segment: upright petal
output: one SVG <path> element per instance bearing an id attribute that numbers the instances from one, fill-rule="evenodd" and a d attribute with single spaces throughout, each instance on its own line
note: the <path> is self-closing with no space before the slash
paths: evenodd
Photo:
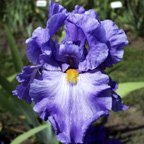
<path id="1" fill-rule="evenodd" d="M 67 11 L 65 8 L 57 3 L 53 2 L 50 1 L 49 6 L 49 15 L 50 17 L 58 13 L 66 13 Z"/>
<path id="2" fill-rule="evenodd" d="M 78 67 L 79 62 L 81 62 L 84 58 L 84 54 L 83 47 L 81 47 L 78 45 L 73 44 L 73 42 L 71 41 L 67 41 L 62 43 L 57 47 L 57 49 L 55 57 L 56 60 L 69 64 L 70 66 L 75 68 Z"/>
<path id="3" fill-rule="evenodd" d="M 86 39 L 86 38 L 82 30 L 74 24 L 70 22 L 66 21 L 65 22 L 65 26 L 64 27 L 66 32 L 66 36 L 64 40 L 65 41 L 73 41 L 73 43 L 77 44 L 81 47 L 84 47 Z"/>
<path id="4" fill-rule="evenodd" d="M 15 88 L 17 89 L 13 91 L 13 95 L 17 96 L 19 99 L 24 99 L 29 103 L 31 102 L 31 98 L 29 94 L 29 91 L 30 85 L 33 80 L 33 79 L 38 78 L 40 78 L 40 75 L 38 71 L 40 67 L 39 66 L 35 67 L 37 66 L 26 66 L 26 68 L 25 66 L 23 70 L 17 77 L 17 81 L 21 83 L 22 84 L 20 84 Z"/>
<path id="5" fill-rule="evenodd" d="M 85 12 L 85 10 L 82 6 L 76 5 L 73 11 L 72 12 L 72 13 L 76 13 L 81 14 Z"/>
<path id="6" fill-rule="evenodd" d="M 59 28 L 63 25 L 65 20 L 67 16 L 67 10 L 57 3 L 51 2 L 50 1 L 49 10 L 50 8 L 49 12 L 49 16 L 50 16 L 48 21 L 47 23 L 47 27 L 50 31 L 49 32 L 51 37 L 56 33 Z"/>
<path id="7" fill-rule="evenodd" d="M 66 143 L 82 143 L 84 135 L 86 130 L 90 124 L 101 116 L 107 114 L 110 109 L 111 109 L 112 105 L 111 91 L 108 84 L 109 80 L 108 76 L 105 75 L 98 71 L 96 72 L 86 73 L 80 74 L 78 80 L 77 85 L 71 85 L 67 82 L 66 78 L 66 74 L 59 72 L 43 71 L 43 80 L 34 80 L 32 84 L 31 83 L 30 94 L 35 102 L 34 110 L 40 115 L 40 117 L 46 120 L 49 119 L 51 122 L 56 132 L 58 138 L 61 142 Z"/>
<path id="8" fill-rule="evenodd" d="M 49 36 L 49 31 L 48 29 L 44 29 L 40 27 L 36 28 L 38 29 L 35 29 L 32 35 L 32 37 L 26 40 L 27 48 L 27 54 L 28 60 L 34 64 L 38 64 L 39 62 L 39 57 L 42 52 L 42 49 L 41 49 L 44 44 L 48 41 L 50 37 Z"/>
<path id="9" fill-rule="evenodd" d="M 63 13 L 58 13 L 49 18 L 48 22 L 47 23 L 47 27 L 49 30 L 50 36 L 52 37 L 64 23 L 65 19 L 66 19 L 67 15 Z"/>
<path id="10" fill-rule="evenodd" d="M 107 42 L 107 44 L 109 48 L 109 55 L 107 59 L 105 61 L 104 65 L 107 66 L 112 66 L 112 64 L 115 64 L 119 62 L 123 57 L 124 50 L 123 50 L 124 48 L 128 43 L 127 37 L 125 33 L 122 29 L 119 29 L 117 25 L 113 22 L 110 20 L 105 20 L 101 22 L 102 25 L 105 30 L 105 34 Z"/>
<path id="11" fill-rule="evenodd" d="M 80 62 L 78 70 L 79 69 L 81 71 L 95 70 L 94 69 L 96 68 L 107 58 L 108 54 L 108 46 L 107 48 L 106 44 L 97 42 L 93 42 L 94 45 L 92 46 L 91 44 L 91 47 L 88 51 L 88 53 L 84 61 Z"/>
<path id="12" fill-rule="evenodd" d="M 73 14 L 69 15 L 67 19 L 76 26 L 83 31 L 84 34 L 88 43 L 88 53 L 85 60 L 84 61 L 80 63 L 79 67 L 80 71 L 86 71 L 90 69 L 91 70 L 95 69 L 96 68 L 107 58 L 108 54 L 108 49 L 107 45 L 102 41 L 105 41 L 105 38 L 102 38 L 103 33 L 103 30 L 99 21 L 93 16 L 89 16 L 91 12 L 92 14 L 90 15 L 95 15 L 93 11 L 89 12 L 86 12 L 88 13 L 83 15 L 81 14 Z"/>
<path id="13" fill-rule="evenodd" d="M 90 17 L 86 14 L 72 14 L 74 13 L 70 14 L 69 15 L 67 19 L 69 19 L 67 20 L 74 24 L 78 27 L 83 31 L 87 38 L 88 39 L 89 34 L 91 34 L 98 28 L 100 24 L 97 19 L 96 19 L 92 17 Z"/>

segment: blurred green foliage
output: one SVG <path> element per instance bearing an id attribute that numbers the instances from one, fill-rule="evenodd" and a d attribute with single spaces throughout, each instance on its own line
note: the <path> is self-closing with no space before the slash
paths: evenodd
<path id="1" fill-rule="evenodd" d="M 17 0 L 9 1 L 11 0 L 4 1 L 2 0 L 1 3 L 2 10 L 0 14 L 1 14 L 1 21 L 5 24 L 7 24 L 12 32 L 17 34 L 19 33 L 28 36 L 30 36 L 33 29 L 33 27 L 35 27 L 40 24 L 41 25 L 45 24 L 47 17 L 47 7 L 43 8 L 37 8 L 35 4 L 35 0 Z"/>
<path id="2" fill-rule="evenodd" d="M 139 36 L 144 36 L 144 31 L 143 27 L 144 23 L 144 14 L 143 16 L 144 10 L 144 1 L 142 0 L 121 0 L 123 6 L 124 7 L 116 9 L 112 9 L 109 4 L 115 0 L 78 0 L 80 1 L 72 0 L 59 0 L 60 5 L 61 4 L 69 10 L 67 11 L 72 11 L 75 5 L 81 5 L 86 9 L 95 9 L 96 11 L 99 15 L 101 19 L 101 20 L 108 19 L 113 19 L 118 25 L 125 26 L 126 29 L 129 29 L 136 33 Z M 0 21 L 7 24 L 10 28 L 12 32 L 19 33 L 24 34 L 22 35 L 30 36 L 33 29 L 39 25 L 41 25 L 45 26 L 46 21 L 48 16 L 47 7 L 42 8 L 36 7 L 36 1 L 34 0 L 12 0 L 14 1 L 6 0 L 8 1 L 1 0 L 0 3 L 0 10 L 1 8 L 0 15 Z"/>
<path id="3" fill-rule="evenodd" d="M 142 36 L 143 38 L 144 34 L 144 1 L 142 0 L 127 0 L 127 6 L 128 10 L 129 11 L 125 12 L 125 16 L 127 17 L 126 21 L 132 28 L 133 32 L 137 34 L 138 36 Z"/>

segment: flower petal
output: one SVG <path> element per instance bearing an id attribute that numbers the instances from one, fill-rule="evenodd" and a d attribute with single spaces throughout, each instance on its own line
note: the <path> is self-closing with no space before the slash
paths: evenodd
<path id="1" fill-rule="evenodd" d="M 84 47 L 84 46 L 86 39 L 86 38 L 82 30 L 78 27 L 70 22 L 66 21 L 65 22 L 65 27 L 64 27 L 66 32 L 66 36 L 64 40 L 65 41 L 73 41 L 73 43 L 74 43 L 80 46 L 80 47 Z"/>
<path id="2" fill-rule="evenodd" d="M 59 72 L 43 71 L 43 80 L 34 80 L 31 85 L 30 94 L 36 104 L 35 103 L 34 110 L 39 113 L 40 117 L 46 120 L 49 118 L 53 126 L 56 131 L 58 139 L 64 143 L 72 143 L 70 142 L 78 143 L 82 143 L 83 137 L 86 130 L 89 125 L 94 121 L 104 114 L 108 114 L 108 110 L 110 110 L 112 106 L 111 90 L 108 84 L 109 80 L 108 76 L 105 75 L 100 72 L 84 73 L 79 75 L 78 84 L 73 86 L 68 83 L 66 79 L 66 74 Z"/>
<path id="3" fill-rule="evenodd" d="M 42 54 L 40 57 L 40 62 L 43 66 L 43 68 L 51 71 L 60 71 L 61 70 L 60 65 L 60 63 L 56 62 L 53 55 L 51 54 L 47 55 L 49 54 Z"/>
<path id="4" fill-rule="evenodd" d="M 87 14 L 83 15 L 79 14 L 72 14 L 68 16 L 68 20 L 72 23 L 74 24 L 83 31 L 86 38 L 88 42 L 89 47 L 87 56 L 86 57 L 85 61 L 81 62 L 79 66 L 80 71 L 86 71 L 90 69 L 91 70 L 95 69 L 96 68 L 107 58 L 108 54 L 108 49 L 107 45 L 102 41 L 105 41 L 105 38 L 101 39 L 103 33 L 102 32 L 103 30 L 99 21 L 94 17 L 90 17 L 87 11 Z M 89 12 L 90 14 L 90 11 Z"/>
<path id="5" fill-rule="evenodd" d="M 66 14 L 62 13 L 57 13 L 59 14 L 56 14 L 49 18 L 48 22 L 47 23 L 47 27 L 49 30 L 50 36 L 52 37 L 62 25 L 63 25 L 66 18 L 67 17 Z"/>
<path id="6" fill-rule="evenodd" d="M 109 55 L 107 59 L 105 61 L 104 65 L 107 66 L 112 66 L 112 64 L 114 64 L 120 61 L 123 57 L 123 52 L 124 54 L 123 48 L 124 50 L 124 45 L 125 47 L 128 43 L 127 37 L 125 33 L 122 29 L 119 29 L 117 25 L 113 22 L 110 20 L 105 20 L 101 22 L 102 25 L 105 30 L 105 33 L 107 42 L 109 49 Z"/>
<path id="7" fill-rule="evenodd" d="M 73 9 L 72 13 L 76 13 L 81 14 L 85 12 L 85 10 L 82 6 L 76 5 L 74 11 Z"/>
<path id="8" fill-rule="evenodd" d="M 57 3 L 53 2 L 50 1 L 49 6 L 49 15 L 50 17 L 58 13 L 66 13 L 67 11 L 65 8 Z"/>
<path id="9" fill-rule="evenodd" d="M 31 98 L 29 94 L 30 83 L 32 82 L 34 78 L 37 78 L 41 76 L 38 74 L 38 71 L 40 67 L 39 66 L 35 67 L 37 66 L 26 66 L 28 67 L 24 67 L 23 71 L 17 76 L 17 81 L 21 83 L 21 84 L 16 87 L 16 90 L 13 91 L 13 95 L 17 96 L 19 99 L 24 99 L 29 103 L 31 102 Z"/>
<path id="10" fill-rule="evenodd" d="M 78 66 L 79 62 L 83 60 L 84 58 L 83 48 L 72 43 L 72 41 L 67 41 L 65 42 L 60 44 L 57 48 L 56 57 L 55 55 L 56 60 L 66 63 L 70 65 L 72 66 L 70 67 L 74 67 L 76 68 Z"/>
<path id="11" fill-rule="evenodd" d="M 26 40 L 27 48 L 27 54 L 28 60 L 34 64 L 38 64 L 39 62 L 39 57 L 42 52 L 42 50 L 41 49 L 44 44 L 48 41 L 50 37 L 49 38 L 49 33 L 48 29 L 44 29 L 40 27 L 36 28 L 38 29 L 35 29 L 32 35 L 32 37 Z"/>
<path id="12" fill-rule="evenodd" d="M 111 87 L 113 92 L 112 99 L 112 110 L 116 112 L 118 111 L 127 110 L 128 108 L 128 106 L 122 104 L 121 98 L 120 97 L 116 92 L 117 88 L 118 90 L 118 85 L 114 80 L 113 82 L 110 78 L 109 84 Z"/>
<path id="13" fill-rule="evenodd" d="M 67 20 L 74 24 L 78 27 L 81 28 L 84 33 L 87 37 L 88 39 L 89 34 L 91 34 L 97 29 L 100 24 L 97 19 L 96 19 L 92 17 L 90 17 L 86 14 L 72 14 L 74 13 L 70 14 L 69 15 L 67 19 L 69 19 Z"/>
<path id="14" fill-rule="evenodd" d="M 49 15 L 50 16 L 49 19 L 47 23 L 47 27 L 49 30 L 49 31 L 51 38 L 64 23 L 65 18 L 66 20 L 67 14 L 67 10 L 57 3 L 51 2 L 50 1 L 49 10 L 50 8 Z"/>
<path id="15" fill-rule="evenodd" d="M 107 57 L 108 53 L 108 49 L 106 45 L 107 44 L 101 43 L 96 43 L 95 41 L 95 45 L 93 41 L 93 43 L 94 45 L 92 46 L 91 44 L 91 48 L 90 48 L 86 57 L 84 61 L 79 64 L 79 68 L 77 68 L 81 71 L 85 71 L 92 70 L 98 67 Z"/>

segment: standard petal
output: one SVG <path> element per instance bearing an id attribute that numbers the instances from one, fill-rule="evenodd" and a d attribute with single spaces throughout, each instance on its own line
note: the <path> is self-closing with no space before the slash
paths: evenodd
<path id="1" fill-rule="evenodd" d="M 85 12 L 85 10 L 82 6 L 76 5 L 74 11 L 73 9 L 72 13 L 76 13 L 81 14 Z"/>
<path id="2" fill-rule="evenodd" d="M 93 11 L 87 11 L 87 14 L 70 14 L 67 19 L 77 27 L 81 30 L 82 30 L 85 36 L 88 43 L 88 53 L 86 57 L 85 61 L 82 62 L 79 66 L 80 71 L 83 71 L 92 70 L 96 68 L 102 63 L 104 62 L 108 55 L 108 50 L 109 50 L 107 46 L 104 42 L 105 42 L 105 36 L 104 38 L 102 31 L 103 33 L 103 28 L 102 28 L 100 23 L 98 19 L 97 19 L 93 16 L 88 16 L 91 15 L 95 15 Z"/>
<path id="3" fill-rule="evenodd" d="M 65 8 L 57 3 L 53 2 L 50 1 L 49 6 L 49 15 L 50 17 L 58 13 L 66 13 L 67 11 Z"/>
<path id="4" fill-rule="evenodd" d="M 109 48 L 109 55 L 107 59 L 106 59 L 104 64 L 106 68 L 106 66 L 112 66 L 112 64 L 118 63 L 123 57 L 124 50 L 123 50 L 126 45 L 128 44 L 128 40 L 126 35 L 124 31 L 123 30 L 118 28 L 118 27 L 113 21 L 109 20 L 105 20 L 101 22 L 102 25 L 105 30 L 105 34 L 107 42 L 107 44 Z"/>
<path id="5" fill-rule="evenodd" d="M 66 15 L 62 13 L 57 13 L 59 14 L 56 14 L 49 18 L 48 22 L 47 23 L 47 27 L 49 30 L 50 36 L 52 37 L 64 23 L 65 20 L 67 16 Z"/>
<path id="6" fill-rule="evenodd" d="M 72 14 L 74 13 L 70 14 L 69 15 L 67 19 L 69 21 L 74 24 L 78 27 L 82 29 L 82 30 L 85 34 L 87 37 L 88 39 L 89 34 L 91 34 L 97 29 L 100 24 L 97 19 L 96 19 L 92 17 L 87 16 L 89 15 L 83 14 L 84 15 L 80 14 Z"/>
<path id="7" fill-rule="evenodd" d="M 42 54 L 40 57 L 40 62 L 43 66 L 43 68 L 51 71 L 60 71 L 61 69 L 60 65 L 62 64 L 60 63 L 59 63 L 56 61 L 55 60 L 53 55 L 51 54 L 45 53 L 47 54 Z"/>
<path id="8" fill-rule="evenodd" d="M 94 42 L 92 43 L 95 45 L 91 45 L 91 48 L 90 48 L 86 57 L 84 61 L 83 61 L 79 64 L 79 68 L 77 68 L 81 71 L 85 71 L 92 70 L 96 68 L 107 58 L 108 54 L 108 46 L 107 48 L 106 44 L 97 42 L 98 43 Z"/>
<path id="9" fill-rule="evenodd" d="M 37 66 L 26 66 L 26 68 L 25 66 L 23 70 L 17 77 L 17 81 L 21 83 L 22 84 L 20 84 L 15 88 L 17 89 L 13 91 L 13 95 L 17 96 L 19 99 L 24 99 L 29 103 L 31 102 L 31 98 L 29 94 L 30 83 L 34 80 L 32 79 L 39 78 L 40 78 L 40 75 L 38 71 L 40 67 L 39 66 L 35 67 Z"/>
<path id="10" fill-rule="evenodd" d="M 82 30 L 78 27 L 72 23 L 67 21 L 65 21 L 65 27 L 64 27 L 66 32 L 66 36 L 64 40 L 65 41 L 73 41 L 73 43 L 79 45 L 80 47 L 84 47 L 86 39 L 86 38 Z"/>
<path id="11" fill-rule="evenodd" d="M 64 143 L 82 143 L 83 141 L 84 134 L 87 128 L 90 124 L 101 116 L 107 114 L 110 109 L 111 109 L 112 105 L 111 90 L 108 84 L 109 80 L 108 76 L 99 72 L 93 72 L 84 74 L 80 74 L 77 85 L 72 86 L 67 82 L 66 78 L 66 74 L 59 72 L 43 71 L 43 80 L 34 80 L 31 86 L 30 90 L 30 94 L 36 104 L 35 103 L 34 109 L 40 116 L 42 118 L 46 120 L 49 119 L 51 122 L 57 134 L 57 138 Z"/>
<path id="12" fill-rule="evenodd" d="M 100 21 L 98 15 L 95 11 L 96 10 L 91 9 L 87 11 L 84 13 L 90 17 L 96 18 L 96 19 Z"/>
<path id="13" fill-rule="evenodd" d="M 53 2 L 50 1 L 49 6 L 49 19 L 47 23 L 47 27 L 49 30 L 49 31 L 51 38 L 64 23 L 65 20 L 67 16 L 67 10 L 63 7 L 57 3 Z"/>
<path id="14" fill-rule="evenodd" d="M 86 38 L 89 45 L 90 48 L 92 44 L 93 46 L 93 40 L 103 42 L 107 41 L 105 39 L 105 33 L 104 29 L 101 25 L 101 23 L 97 15 L 93 10 L 88 10 L 90 11 L 87 11 L 83 14 L 69 14 L 68 18 L 67 16 L 67 21 L 68 21 L 75 25 L 82 30 Z"/>
<path id="15" fill-rule="evenodd" d="M 56 60 L 69 64 L 72 68 L 73 67 L 77 68 L 80 61 L 81 62 L 84 58 L 84 53 L 83 48 L 77 45 L 73 44 L 73 42 L 71 41 L 67 41 L 63 43 L 62 43 L 57 47 L 57 51 L 55 56 Z"/>
<path id="16" fill-rule="evenodd" d="M 48 42 L 49 38 L 49 33 L 48 29 L 44 29 L 40 27 L 36 28 L 38 29 L 35 29 L 32 35 L 32 37 L 26 40 L 27 48 L 27 54 L 28 60 L 34 64 L 38 64 L 39 62 L 39 57 L 42 52 L 42 49 L 41 49 L 43 45 L 47 42 Z"/>

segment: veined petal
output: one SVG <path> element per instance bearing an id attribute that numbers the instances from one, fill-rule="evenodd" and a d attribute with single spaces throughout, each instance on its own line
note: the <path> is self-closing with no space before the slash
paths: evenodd
<path id="1" fill-rule="evenodd" d="M 47 27 L 49 30 L 50 36 L 52 37 L 57 31 L 64 23 L 65 20 L 67 16 L 66 15 L 62 13 L 57 13 L 59 14 L 56 14 L 51 17 L 50 18 L 47 23 Z"/>
<path id="2" fill-rule="evenodd" d="M 96 19 L 100 21 L 98 15 L 95 11 L 96 10 L 91 9 L 87 11 L 85 11 L 85 14 L 89 16 L 90 17 L 96 18 Z"/>
<path id="3" fill-rule="evenodd" d="M 85 12 L 85 10 L 82 6 L 76 5 L 74 11 L 73 9 L 72 13 L 76 13 L 81 14 Z"/>
<path id="4" fill-rule="evenodd" d="M 57 48 L 56 54 L 55 57 L 57 60 L 62 62 L 67 63 L 73 67 L 77 67 L 80 61 L 82 61 L 84 58 L 84 53 L 83 48 L 77 45 L 73 44 L 73 42 L 71 41 L 67 41 L 65 42 L 60 44 Z"/>
<path id="5" fill-rule="evenodd" d="M 84 15 L 80 14 L 72 14 L 74 13 L 70 14 L 69 15 L 67 19 L 69 19 L 67 20 L 74 24 L 78 27 L 82 29 L 82 30 L 85 34 L 88 38 L 88 36 L 87 35 L 92 33 L 98 28 L 99 24 L 98 20 L 92 17 L 87 16 L 89 15 L 83 14 Z"/>
<path id="6" fill-rule="evenodd" d="M 57 3 L 53 2 L 50 1 L 49 6 L 49 15 L 50 17 L 58 13 L 67 13 L 67 10 L 62 6 Z"/>
<path id="7" fill-rule="evenodd" d="M 125 45 L 126 46 L 128 44 L 128 40 L 126 35 L 124 31 L 123 30 L 118 28 L 118 27 L 115 23 L 110 20 L 105 20 L 101 22 L 102 25 L 105 30 L 105 34 L 107 42 L 107 44 L 109 48 L 109 55 L 107 59 L 105 61 L 104 65 L 107 66 L 112 66 L 112 64 L 114 64 L 120 61 L 123 57 L 124 50 L 123 50 Z"/>
<path id="8" fill-rule="evenodd" d="M 42 118 L 46 120 L 49 119 L 51 122 L 57 134 L 59 140 L 64 143 L 82 143 L 84 134 L 87 128 L 90 124 L 101 116 L 107 114 L 110 109 L 111 109 L 112 105 L 111 90 L 108 84 L 109 80 L 108 76 L 98 71 L 95 72 L 79 74 L 78 81 L 76 85 L 70 85 L 66 79 L 66 74 L 61 72 L 43 71 L 43 80 L 34 80 L 31 85 L 30 94 L 36 104 L 35 103 L 34 109 L 40 116 Z"/>
<path id="9" fill-rule="evenodd" d="M 82 30 L 78 27 L 72 23 L 67 21 L 65 21 L 65 27 L 64 27 L 66 32 L 66 36 L 64 40 L 65 41 L 74 41 L 72 42 L 81 47 L 85 47 L 84 46 L 86 39 L 86 38 Z"/>
<path id="10" fill-rule="evenodd" d="M 40 62 L 43 66 L 43 68 L 51 71 L 60 71 L 61 69 L 60 67 L 60 63 L 56 62 L 53 55 L 51 54 L 48 55 L 48 53 L 46 54 L 42 54 L 40 57 Z"/>
<path id="11" fill-rule="evenodd" d="M 24 99 L 29 103 L 31 102 L 31 98 L 29 94 L 30 83 L 34 80 L 33 79 L 39 78 L 40 76 L 39 72 L 38 71 L 40 67 L 41 66 L 27 66 L 25 67 L 24 67 L 23 71 L 18 75 L 17 76 L 17 81 L 21 83 L 22 84 L 20 84 L 15 88 L 17 89 L 13 91 L 13 95 L 17 96 L 19 99 Z"/>
<path id="12" fill-rule="evenodd" d="M 36 28 L 38 29 L 35 29 L 32 35 L 32 37 L 26 40 L 27 48 L 27 54 L 28 60 L 34 64 L 38 64 L 39 62 L 39 57 L 42 52 L 42 49 L 41 49 L 44 44 L 48 41 L 50 37 L 49 36 L 49 31 L 48 29 L 44 29 L 40 27 Z"/>
<path id="13" fill-rule="evenodd" d="M 104 29 L 101 26 L 101 24 L 98 19 L 94 18 L 96 17 L 95 12 L 91 10 L 92 11 L 87 11 L 87 13 L 82 15 L 83 14 L 70 14 L 67 19 L 76 26 L 83 31 L 84 34 L 88 43 L 88 53 L 85 60 L 84 61 L 80 63 L 79 67 L 80 71 L 83 71 L 92 70 L 96 68 L 102 63 L 104 62 L 108 55 L 108 50 L 109 50 L 107 46 L 104 42 L 105 42 L 105 38 L 102 33 Z M 91 15 L 93 16 L 89 16 L 90 15 Z M 95 15 L 95 17 L 94 16 Z"/>
<path id="14" fill-rule="evenodd" d="M 67 21 L 68 21 L 75 25 L 82 30 L 86 38 L 89 45 L 90 48 L 92 44 L 93 46 L 93 40 L 103 42 L 105 42 L 105 33 L 104 29 L 101 25 L 101 23 L 97 15 L 93 10 L 88 10 L 90 11 L 87 11 L 83 14 L 69 14 L 68 18 L 67 16 Z"/>
<path id="15" fill-rule="evenodd" d="M 49 30 L 49 31 L 51 38 L 64 23 L 65 20 L 67 16 L 67 10 L 63 7 L 57 3 L 53 2 L 50 1 L 49 8 L 49 16 L 50 16 L 48 21 L 47 23 L 47 27 Z"/>
<path id="16" fill-rule="evenodd" d="M 124 105 L 121 100 L 120 96 L 116 93 L 117 88 L 118 90 L 118 85 L 114 80 L 113 82 L 110 78 L 109 84 L 111 87 L 113 92 L 112 99 L 112 110 L 116 112 L 118 111 L 127 110 L 128 108 L 128 106 Z"/>
<path id="17" fill-rule="evenodd" d="M 98 43 L 94 42 L 92 43 L 95 45 L 91 45 L 91 48 L 90 48 L 86 57 L 84 61 L 83 61 L 79 64 L 79 68 L 77 68 L 81 71 L 85 71 L 92 70 L 96 68 L 107 58 L 108 54 L 108 48 L 106 44 L 97 42 Z"/>

